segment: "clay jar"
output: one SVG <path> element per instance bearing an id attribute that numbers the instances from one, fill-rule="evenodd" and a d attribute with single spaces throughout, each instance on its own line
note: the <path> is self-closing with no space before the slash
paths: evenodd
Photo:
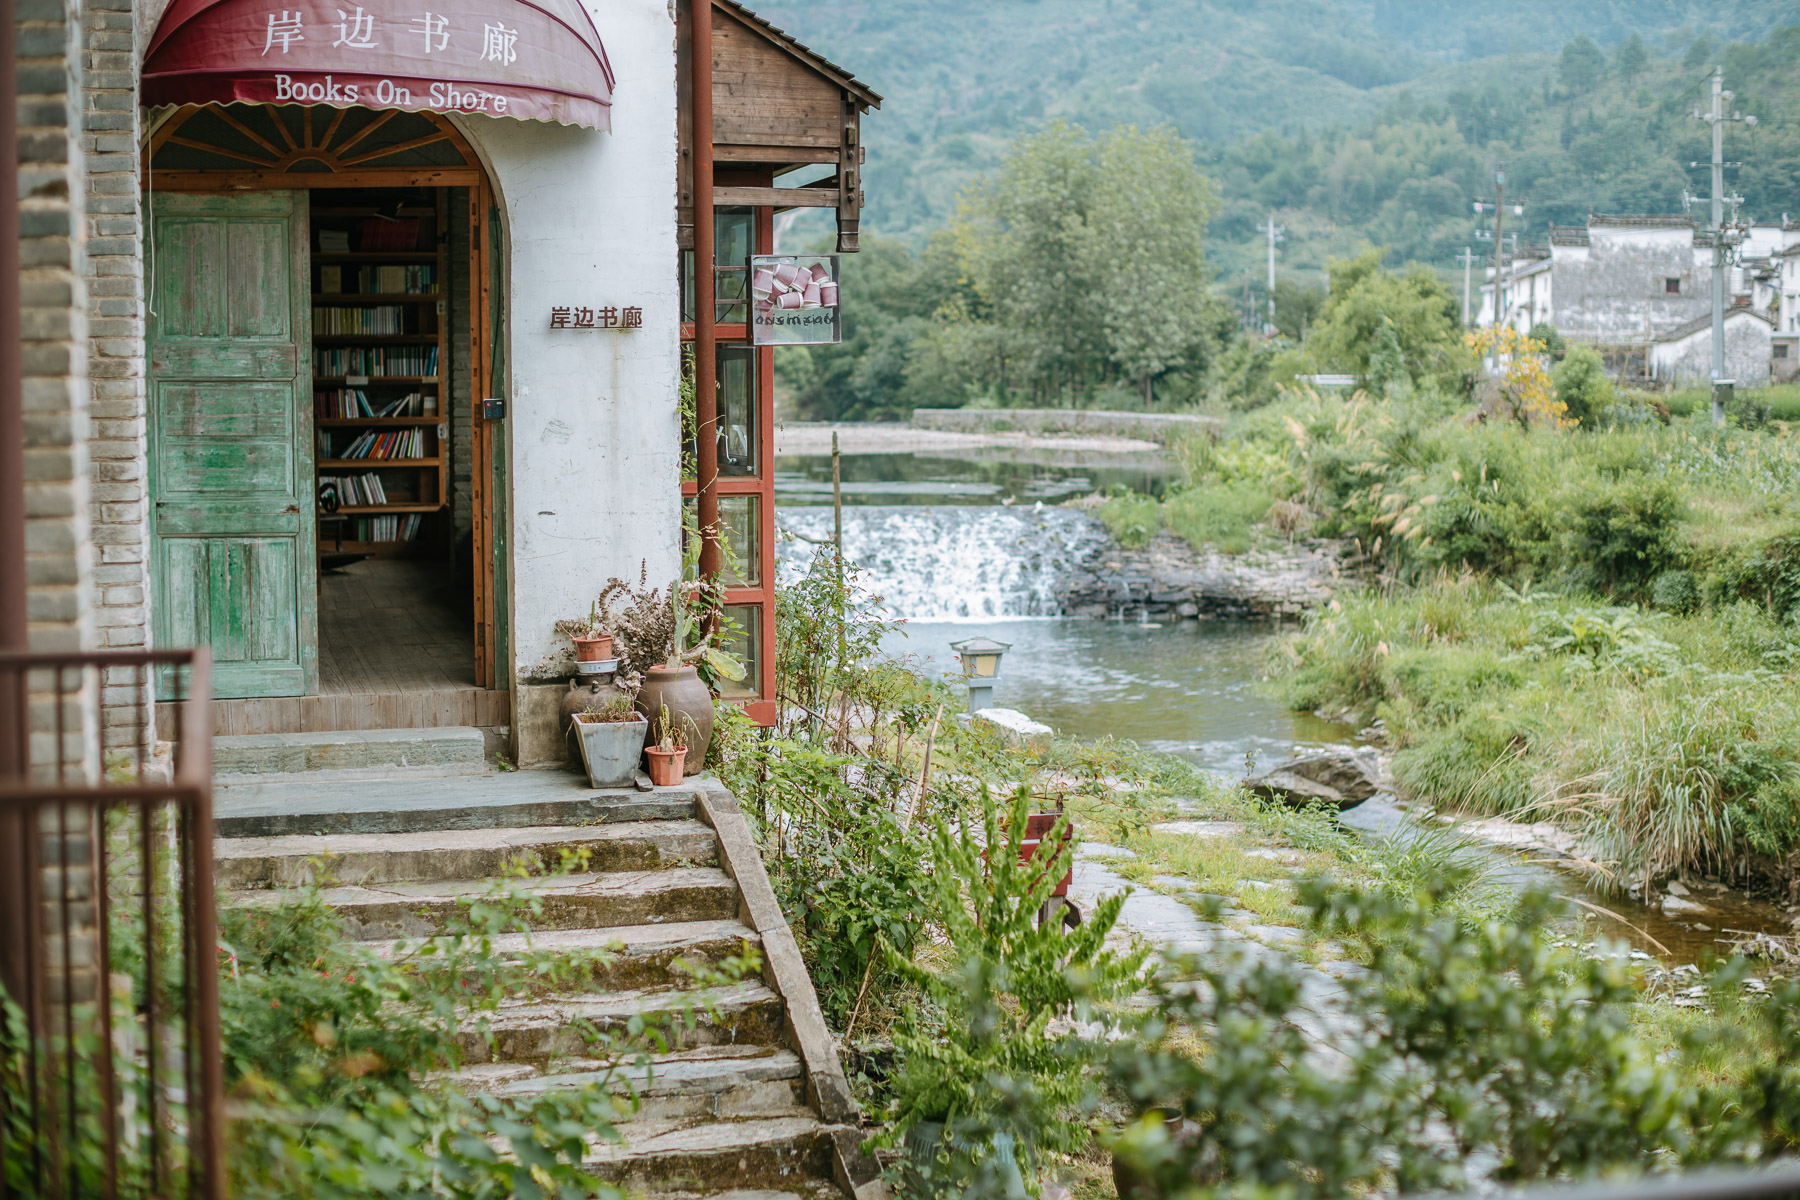
<path id="1" fill-rule="evenodd" d="M 713 728 L 714 719 L 711 694 L 693 666 L 676 667 L 652 666 L 645 671 L 645 677 L 634 705 L 651 723 L 647 745 L 655 746 L 663 735 L 659 712 L 664 705 L 668 708 L 672 726 L 686 734 L 687 746 L 685 773 L 691 775 L 699 773 L 704 763 Z"/>

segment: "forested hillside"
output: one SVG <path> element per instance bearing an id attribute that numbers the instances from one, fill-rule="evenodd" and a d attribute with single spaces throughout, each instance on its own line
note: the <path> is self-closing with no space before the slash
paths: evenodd
<path id="1" fill-rule="evenodd" d="M 1599 210 L 1678 210 L 1683 189 L 1703 182 L 1684 165 L 1704 155 L 1704 129 L 1688 117 L 1710 63 L 1723 60 L 1740 107 L 1763 118 L 1733 149 L 1748 164 L 1735 182 L 1755 217 L 1800 209 L 1800 29 L 1780 27 L 1796 15 L 1788 0 L 1570 0 L 1526 0 L 1497 9 L 1442 0 L 1227 0 L 882 0 L 769 0 L 759 11 L 868 80 L 888 101 L 868 122 L 867 228 L 918 246 L 950 217 L 963 187 L 996 165 L 1013 137 L 1060 116 L 1098 131 L 1118 123 L 1171 124 L 1194 142 L 1221 195 L 1208 253 L 1222 283 L 1259 278 L 1256 226 L 1273 207 L 1290 233 L 1282 267 L 1317 280 L 1327 260 L 1371 243 L 1445 267 L 1470 240 L 1469 198 L 1485 189 L 1495 160 L 1506 160 L 1511 193 L 1529 201 L 1528 233 Z"/>

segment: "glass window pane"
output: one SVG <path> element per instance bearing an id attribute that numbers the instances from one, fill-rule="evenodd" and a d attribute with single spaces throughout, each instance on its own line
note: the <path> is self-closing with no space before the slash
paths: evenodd
<path id="1" fill-rule="evenodd" d="M 680 253 L 680 268 L 681 321 L 690 322 L 695 321 L 694 276 L 694 252 L 690 249 L 682 249 Z"/>
<path id="2" fill-rule="evenodd" d="M 750 346 L 726 345 L 717 348 L 718 444 L 719 474 L 728 477 L 754 476 L 758 473 L 755 352 Z"/>
<path id="3" fill-rule="evenodd" d="M 721 540 L 734 569 L 726 569 L 725 582 L 727 587 L 753 587 L 761 585 L 762 577 L 760 558 L 759 509 L 758 496 L 723 496 L 719 501 Z"/>
<path id="4" fill-rule="evenodd" d="M 760 587 L 762 583 L 762 568 L 759 518 L 761 501 L 756 496 L 721 496 L 719 500 L 719 517 L 723 547 L 727 553 L 728 565 L 723 573 L 726 587 Z M 683 502 L 687 519 L 684 523 L 682 541 L 684 551 L 688 545 L 688 526 L 698 526 L 696 497 L 689 496 Z"/>
<path id="5" fill-rule="evenodd" d="M 747 323 L 748 275 L 749 260 L 753 252 L 753 213 L 746 208 L 715 211 L 715 268 L 716 322 L 723 324 Z"/>
<path id="6" fill-rule="evenodd" d="M 754 698 L 758 696 L 761 673 L 761 624 L 762 608 L 758 605 L 726 606 L 723 611 L 729 623 L 736 626 L 720 642 L 721 649 L 746 667 L 746 674 L 741 681 L 725 681 L 720 694 L 729 698 Z"/>

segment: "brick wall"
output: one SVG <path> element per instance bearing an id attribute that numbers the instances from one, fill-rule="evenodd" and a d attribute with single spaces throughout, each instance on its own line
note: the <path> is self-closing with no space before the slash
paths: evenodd
<path id="1" fill-rule="evenodd" d="M 150 645 L 145 422 L 146 399 L 144 269 L 138 148 L 140 128 L 136 91 L 137 33 L 131 0 L 83 0 L 83 75 L 80 142 L 86 179 L 87 289 L 90 483 L 95 637 L 106 648 L 140 648 Z M 139 695 L 120 672 L 105 683 L 105 717 L 108 730 L 134 725 Z"/>
<path id="2" fill-rule="evenodd" d="M 86 649 L 93 641 L 90 612 L 91 566 L 87 551 L 89 495 L 87 440 L 86 339 L 82 162 L 76 150 L 81 74 L 75 47 L 78 25 L 77 9 L 67 0 L 17 0 L 23 381 L 25 411 L 28 617 L 34 650 Z"/>

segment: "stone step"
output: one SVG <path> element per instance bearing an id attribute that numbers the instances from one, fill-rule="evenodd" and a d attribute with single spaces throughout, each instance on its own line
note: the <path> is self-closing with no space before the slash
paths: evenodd
<path id="1" fill-rule="evenodd" d="M 553 999 L 510 1001 L 486 1016 L 485 1028 L 470 1028 L 457 1034 L 466 1065 L 500 1062 L 548 1064 L 551 1060 L 582 1058 L 594 1054 L 582 1023 L 603 1035 L 627 1030 L 635 1017 L 658 1024 L 672 1049 L 722 1045 L 779 1046 L 784 1040 L 785 1001 L 760 981 L 750 980 L 699 991 L 662 988 L 560 996 Z"/>
<path id="2" fill-rule="evenodd" d="M 803 1067 L 797 1053 L 773 1046 L 711 1045 L 659 1055 L 644 1064 L 629 1063 L 612 1067 L 587 1059 L 553 1060 L 548 1063 L 495 1062 L 466 1067 L 450 1078 L 465 1090 L 515 1096 L 529 1096 L 565 1088 L 600 1086 L 621 1097 L 634 1096 L 638 1106 L 624 1120 L 722 1119 L 805 1115 Z"/>
<path id="3" fill-rule="evenodd" d="M 644 792 L 627 789 L 597 791 L 586 786 L 585 778 L 568 771 L 512 771 L 465 777 L 325 782 L 314 780 L 240 781 L 215 790 L 215 833 L 222 838 L 395 833 L 435 830 L 510 829 L 539 826 L 576 826 L 630 821 L 691 819 L 695 813 L 692 784 Z"/>
<path id="4" fill-rule="evenodd" d="M 717 868 L 673 868 L 665 870 L 579 874 L 518 882 L 512 890 L 540 901 L 543 910 L 528 919 L 533 930 L 568 930 L 700 920 L 722 920 L 737 915 L 738 892 L 730 877 Z M 485 879 L 386 884 L 380 887 L 342 886 L 320 889 L 319 897 L 345 921 L 350 938 L 366 941 L 435 937 L 446 933 L 450 919 L 460 916 L 466 901 L 494 895 L 493 884 Z M 237 891 L 225 895 L 225 902 L 256 905 L 274 903 L 283 893 L 272 891 Z"/>
<path id="5" fill-rule="evenodd" d="M 838 1128 L 824 1124 L 814 1117 L 787 1116 L 704 1123 L 676 1121 L 633 1121 L 619 1126 L 624 1141 L 593 1146 L 584 1165 L 599 1177 L 627 1187 L 666 1194 L 681 1188 L 702 1195 L 757 1193 L 758 1188 L 781 1194 L 821 1195 L 832 1175 L 832 1135 Z"/>
<path id="6" fill-rule="evenodd" d="M 473 727 L 420 728 L 222 736 L 213 740 L 214 773 L 223 782 L 239 777 L 278 776 L 325 773 L 337 779 L 355 778 L 357 774 L 391 776 L 396 770 L 437 777 L 483 773 L 489 769 L 484 731 Z"/>
<path id="7" fill-rule="evenodd" d="M 798 1187 L 804 1190 L 744 1189 L 733 1189 L 726 1191 L 682 1191 L 678 1192 L 658 1191 L 644 1194 L 643 1200 L 844 1200 L 845 1192 L 834 1183 L 820 1180 L 797 1184 L 789 1182 L 788 1189 Z"/>
<path id="8" fill-rule="evenodd" d="M 581 986 L 597 991 L 687 986 L 692 977 L 674 966 L 677 959 L 696 966 L 711 964 L 742 953 L 746 945 L 760 950 L 760 937 L 752 928 L 733 918 L 728 920 L 680 921 L 661 924 L 494 935 L 489 938 L 493 952 L 503 957 L 520 955 L 527 951 L 569 953 L 604 951 L 605 957 L 595 962 Z M 413 952 L 420 943 L 383 941 L 366 944 L 383 957 L 399 957 Z"/>
<path id="9" fill-rule="evenodd" d="M 591 871 L 649 870 L 678 865 L 717 865 L 717 842 L 709 826 L 692 819 L 581 826 L 545 826 L 523 829 L 441 830 L 388 834 L 300 835 L 216 839 L 214 853 L 217 887 L 229 889 L 296 887 L 325 882 L 360 885 L 499 877 L 518 863 L 535 873 L 558 870 L 566 856 L 578 856 L 571 867 Z"/>

